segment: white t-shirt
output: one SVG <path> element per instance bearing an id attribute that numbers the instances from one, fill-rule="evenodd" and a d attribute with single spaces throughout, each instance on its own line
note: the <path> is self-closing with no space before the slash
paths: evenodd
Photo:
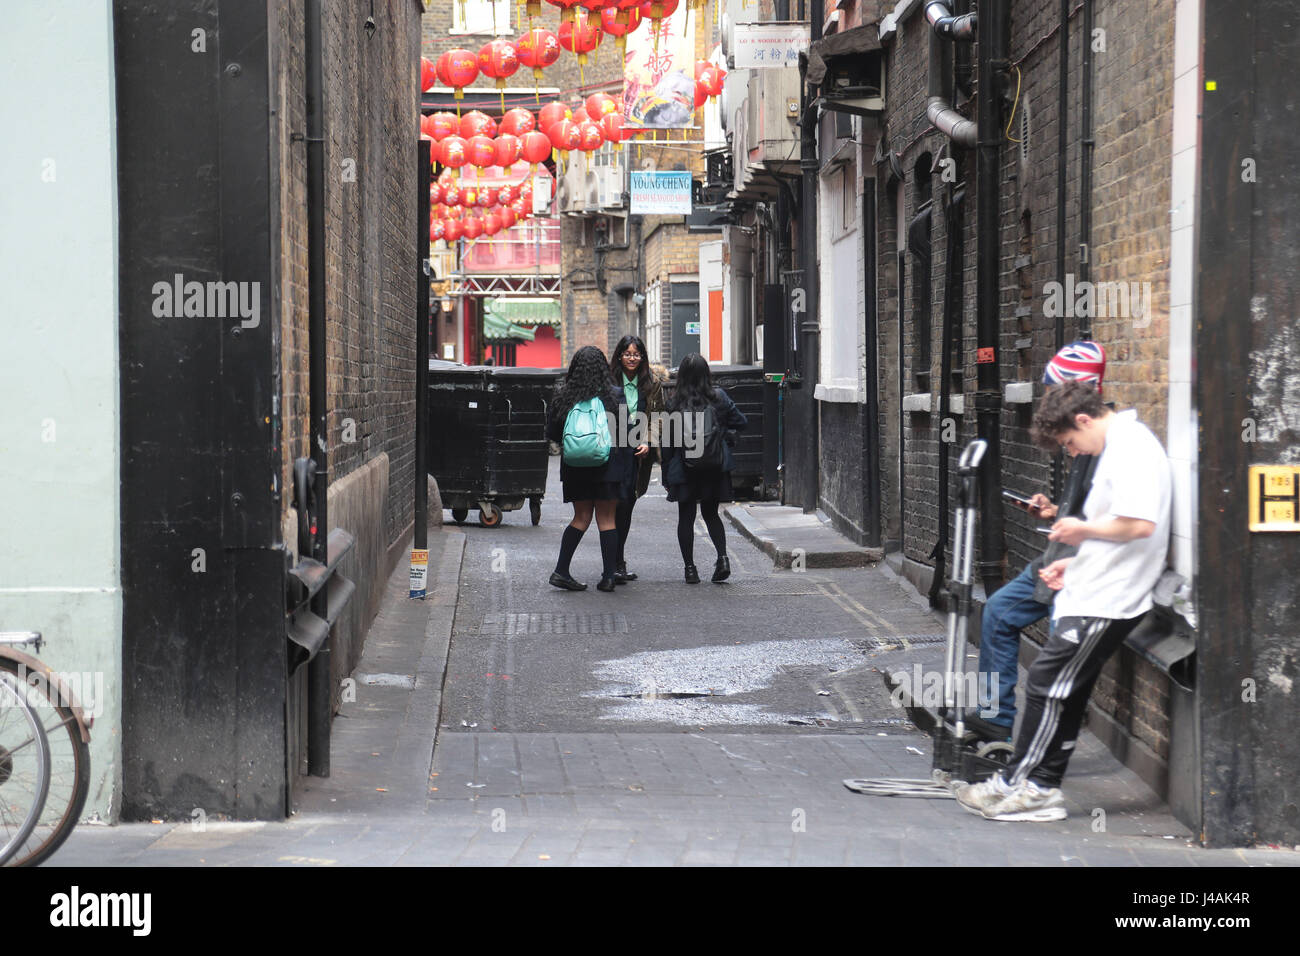
<path id="1" fill-rule="evenodd" d="M 1054 602 L 1054 619 L 1071 616 L 1129 619 L 1143 614 L 1152 607 L 1151 592 L 1166 566 L 1171 504 L 1171 475 L 1167 456 L 1155 435 L 1136 419 L 1121 415 L 1109 428 L 1084 507 L 1084 519 L 1090 521 L 1127 517 L 1151 521 L 1157 526 L 1152 536 L 1122 543 L 1097 539 L 1085 540 L 1064 574 L 1064 586 Z"/>

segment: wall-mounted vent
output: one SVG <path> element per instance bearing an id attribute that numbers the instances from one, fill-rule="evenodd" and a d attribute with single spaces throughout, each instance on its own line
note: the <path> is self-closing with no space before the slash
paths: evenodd
<path id="1" fill-rule="evenodd" d="M 1031 120 L 1031 113 L 1028 100 L 1023 100 L 1021 108 L 1018 133 L 1019 143 L 1019 158 L 1022 166 L 1027 166 L 1032 125 Z"/>

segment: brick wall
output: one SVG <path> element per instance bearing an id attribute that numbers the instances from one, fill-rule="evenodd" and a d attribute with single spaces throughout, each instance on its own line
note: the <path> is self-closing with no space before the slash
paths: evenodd
<path id="1" fill-rule="evenodd" d="M 418 136 L 418 52 L 421 6 L 417 0 L 375 4 L 376 31 L 368 37 L 362 29 L 365 12 L 346 0 L 329 0 L 323 7 L 324 56 L 327 368 L 330 485 L 364 495 L 382 494 L 383 501 L 340 501 L 343 515 L 372 514 L 377 527 L 354 527 L 365 578 L 357 609 L 373 608 L 373 589 L 386 578 L 383 556 L 409 529 L 413 520 L 415 392 L 417 177 L 415 153 Z M 282 487 L 292 489 L 292 459 L 310 454 L 306 186 L 306 149 L 294 136 L 306 132 L 303 0 L 276 0 L 274 51 L 278 126 L 274 129 L 279 157 L 279 242 L 282 418 Z M 347 476 L 374 464 L 387 474 L 387 483 L 342 483 Z M 292 512 L 292 494 L 281 496 L 287 520 Z"/>
<path id="2" fill-rule="evenodd" d="M 1172 103 L 1173 5 L 1166 0 L 1138 5 L 1099 0 L 1095 26 L 1104 32 L 1105 49 L 1093 51 L 1093 135 L 1095 140 L 1091 282 L 1150 282 L 1152 295 L 1146 316 L 1095 317 L 1092 336 L 1108 350 L 1106 396 L 1120 407 L 1138 407 L 1140 417 L 1163 440 L 1167 407 L 1169 196 Z M 883 124 L 890 148 L 898 153 L 907 177 L 902 184 L 879 183 L 879 318 L 886 537 L 901 538 L 905 557 L 928 565 L 941 520 L 952 520 L 936 511 L 940 423 L 937 412 L 946 245 L 940 175 L 930 178 L 936 208 L 931 220 L 931 297 L 916 321 L 916 257 L 907 255 L 904 288 L 898 286 L 895 189 L 904 196 L 904 225 L 910 224 L 919 204 L 917 160 L 937 153 L 946 141 L 924 120 L 930 33 L 919 8 L 901 27 L 887 58 L 889 101 Z M 1004 138 L 1001 156 L 1000 348 L 1000 380 L 1038 382 L 1055 348 L 1055 318 L 1045 314 L 1046 285 L 1056 279 L 1059 51 L 1059 4 L 1046 0 L 1014 4 L 1009 57 L 1014 67 L 1010 95 L 1017 103 L 1008 137 L 1027 138 L 1023 145 Z M 1125 651 L 1109 662 L 1093 698 L 1141 743 L 1163 758 L 1168 750 L 1168 683 L 1156 669 Z M 1076 7 L 1069 26 L 1065 271 L 1079 277 L 1079 184 L 1082 18 Z M 1028 442 L 1029 406 L 1003 406 L 1001 438 L 1004 486 L 1027 493 L 1050 488 L 1051 459 Z M 968 407 L 976 387 L 976 221 L 975 158 L 972 152 L 958 163 L 958 178 L 966 181 L 965 205 L 962 382 Z M 926 390 L 914 374 L 927 365 L 920 357 L 922 322 L 929 324 L 931 413 L 907 414 L 902 422 L 904 510 L 898 510 L 899 296 L 903 301 L 903 394 Z M 1007 575 L 1017 573 L 1043 546 L 1032 519 L 1010 511 L 1006 514 Z M 957 447 L 975 436 L 974 411 L 957 419 Z M 1080 320 L 1065 318 L 1064 340 L 1078 338 Z M 1040 627 L 1029 634 L 1040 642 L 1044 635 Z"/>

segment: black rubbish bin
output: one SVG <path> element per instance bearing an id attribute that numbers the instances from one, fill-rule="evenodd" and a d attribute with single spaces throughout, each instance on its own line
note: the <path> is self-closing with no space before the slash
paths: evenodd
<path id="1" fill-rule="evenodd" d="M 549 461 L 546 422 L 559 369 L 544 369 L 468 366 L 434 360 L 430 364 L 428 401 L 431 432 L 428 472 L 437 480 L 443 503 L 458 523 L 465 520 L 471 507 L 480 510 L 480 523 L 488 528 L 500 524 L 504 512 L 520 509 L 527 500 L 534 526 L 540 521 L 541 503 L 545 493 Z"/>
<path id="2" fill-rule="evenodd" d="M 736 440 L 732 448 L 735 466 L 731 474 L 733 487 L 738 494 L 751 497 L 762 497 L 764 433 L 765 429 L 763 368 L 759 366 L 710 364 L 710 372 L 714 385 L 723 388 L 749 422 L 746 429 L 736 433 Z M 671 369 L 669 383 L 665 391 L 665 398 L 670 400 L 676 381 L 676 369 Z"/>

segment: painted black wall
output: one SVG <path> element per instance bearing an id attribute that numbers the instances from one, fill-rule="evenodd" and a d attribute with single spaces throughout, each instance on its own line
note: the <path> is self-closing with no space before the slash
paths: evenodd
<path id="1" fill-rule="evenodd" d="M 1215 81 L 1216 89 L 1202 91 L 1196 358 L 1196 404 L 1200 418 L 1199 463 L 1197 701 L 1200 714 L 1203 835 L 1209 844 L 1300 843 L 1300 652 L 1296 639 L 1296 610 L 1300 602 L 1300 533 L 1248 532 L 1248 466 L 1293 462 L 1300 437 L 1289 424 L 1296 416 L 1294 353 L 1300 309 L 1300 222 L 1293 213 L 1300 177 L 1294 158 L 1300 146 L 1300 130 L 1294 122 L 1293 65 L 1300 51 L 1296 30 L 1278 28 L 1295 14 L 1286 0 L 1207 0 L 1204 13 L 1204 79 Z M 1243 179 L 1243 159 L 1255 160 L 1256 182 Z"/>
<path id="2" fill-rule="evenodd" d="M 123 643 L 123 819 L 189 818 L 194 809 L 241 818 L 275 818 L 285 811 L 285 704 L 284 555 L 280 544 L 278 323 L 273 311 L 271 198 L 277 189 L 269 167 L 268 30 L 266 5 L 219 0 L 178 0 L 162 16 L 149 0 L 115 0 L 121 328 Z M 155 316 L 156 283 L 172 283 L 178 272 L 184 281 L 249 283 L 258 304 L 257 324 L 238 315 L 220 318 L 204 302 L 203 315 Z"/>

